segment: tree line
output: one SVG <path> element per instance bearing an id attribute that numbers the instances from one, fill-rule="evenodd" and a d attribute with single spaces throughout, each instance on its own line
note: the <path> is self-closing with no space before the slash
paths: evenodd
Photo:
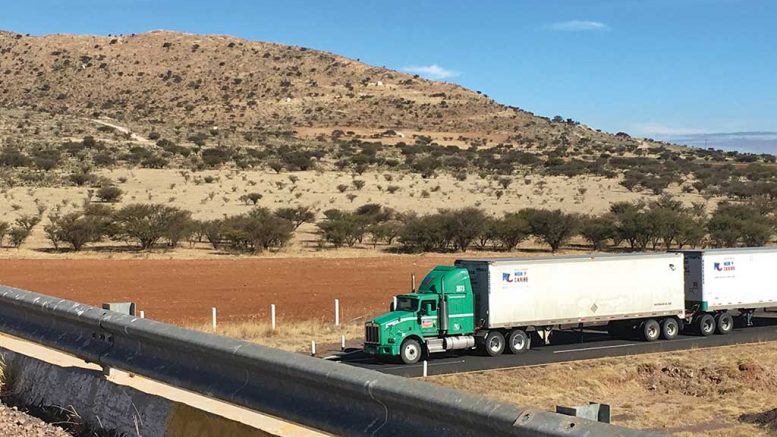
<path id="1" fill-rule="evenodd" d="M 396 240 L 400 249 L 409 252 L 436 252 L 465 251 L 473 248 L 482 250 L 511 251 L 524 241 L 533 238 L 549 247 L 551 252 L 556 252 L 576 237 L 580 237 L 595 251 L 622 248 L 644 251 L 649 250 L 711 246 L 715 247 L 760 246 L 767 244 L 775 233 L 775 222 L 770 208 L 765 205 L 722 203 L 709 217 L 701 203 L 689 207 L 668 196 L 663 196 L 652 202 L 619 202 L 611 204 L 609 211 L 598 215 L 586 215 L 546 209 L 526 208 L 497 217 L 486 214 L 483 210 L 472 207 L 442 210 L 431 214 L 400 213 L 376 204 L 365 205 L 353 211 L 329 210 L 324 212 L 325 219 L 317 223 L 321 244 L 328 244 L 333 247 L 351 246 L 368 241 L 375 245 L 380 244 L 392 245 Z"/>
<path id="2" fill-rule="evenodd" d="M 546 209 L 528 208 L 493 216 L 478 208 L 443 209 L 431 214 L 402 213 L 378 204 L 365 204 L 353 210 L 332 209 L 324 211 L 318 222 L 316 212 L 309 207 L 301 206 L 271 209 L 256 206 L 248 212 L 211 220 L 193 220 L 191 212 L 170 205 L 137 203 L 115 208 L 103 203 L 88 202 L 79 210 L 66 213 L 52 212 L 42 230 L 55 249 L 81 250 L 87 245 L 107 240 L 122 242 L 143 250 L 159 247 L 175 247 L 183 243 L 208 243 L 216 250 L 250 253 L 277 250 L 287 245 L 301 224 L 315 222 L 319 249 L 349 247 L 359 244 L 383 245 L 397 251 L 412 252 L 443 252 L 477 250 L 511 251 L 524 241 L 534 239 L 556 252 L 578 237 L 595 251 L 616 249 L 649 250 L 695 247 L 761 246 L 770 242 L 775 233 L 774 208 L 772 202 L 722 203 L 709 215 L 701 203 L 687 206 L 667 195 L 656 200 L 612 203 L 607 212 L 599 215 L 586 215 Z M 14 223 L 0 222 L 0 245 L 7 239 L 14 248 L 21 246 L 41 219 L 44 209 L 39 207 L 39 215 L 21 215 Z"/>

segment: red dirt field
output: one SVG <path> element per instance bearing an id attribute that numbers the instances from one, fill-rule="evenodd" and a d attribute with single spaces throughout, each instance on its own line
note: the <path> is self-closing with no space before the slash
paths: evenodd
<path id="1" fill-rule="evenodd" d="M 217 307 L 219 321 L 234 321 L 268 317 L 270 304 L 276 304 L 277 318 L 286 320 L 329 319 L 334 317 L 334 298 L 340 298 L 343 322 L 387 311 L 392 295 L 410 290 L 410 273 L 416 273 L 419 282 L 434 265 L 451 263 L 455 257 L 391 256 L 354 259 L 321 259 L 309 258 L 210 260 L 0 260 L 0 284 L 24 289 L 95 305 L 105 302 L 134 301 L 148 318 L 173 323 L 208 323 L 212 307 Z"/>

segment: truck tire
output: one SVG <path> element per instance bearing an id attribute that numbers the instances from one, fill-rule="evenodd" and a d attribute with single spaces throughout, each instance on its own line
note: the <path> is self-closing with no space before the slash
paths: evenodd
<path id="1" fill-rule="evenodd" d="M 711 335 L 715 332 L 716 328 L 715 318 L 710 314 L 706 313 L 698 316 L 695 322 L 695 327 L 698 334 L 702 336 L 707 336 Z"/>
<path id="2" fill-rule="evenodd" d="M 678 321 L 674 317 L 670 317 L 665 319 L 661 321 L 661 337 L 666 340 L 670 340 L 676 338 L 680 331 L 680 327 Z"/>
<path id="3" fill-rule="evenodd" d="M 732 316 L 728 312 L 724 312 L 716 315 L 715 319 L 717 331 L 718 334 L 725 335 L 731 333 L 733 329 L 734 325 L 734 321 Z"/>
<path id="4" fill-rule="evenodd" d="M 490 331 L 486 336 L 484 344 L 485 348 L 485 352 L 490 356 L 497 356 L 502 354 L 505 348 L 505 340 L 504 336 L 501 332 L 497 331 Z"/>
<path id="5" fill-rule="evenodd" d="M 423 351 L 419 342 L 415 339 L 409 338 L 404 341 L 401 346 L 400 351 L 400 357 L 402 361 L 406 364 L 413 364 L 417 363 L 420 359 L 422 355 Z"/>
<path id="6" fill-rule="evenodd" d="M 507 345 L 512 353 L 516 354 L 524 352 L 530 348 L 530 342 L 529 337 L 524 331 L 519 329 L 515 329 L 509 334 L 507 341 Z"/>
<path id="7" fill-rule="evenodd" d="M 661 328 L 659 324 L 655 319 L 649 319 L 642 322 L 640 326 L 640 331 L 644 340 L 650 342 L 657 340 L 661 334 Z"/>

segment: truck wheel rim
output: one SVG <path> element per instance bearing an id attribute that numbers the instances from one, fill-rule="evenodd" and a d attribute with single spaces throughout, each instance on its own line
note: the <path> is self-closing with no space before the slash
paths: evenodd
<path id="1" fill-rule="evenodd" d="M 727 331 L 730 327 L 730 322 L 728 318 L 726 317 L 722 317 L 720 321 L 721 329 L 725 331 Z"/>
<path id="2" fill-rule="evenodd" d="M 711 331 L 712 327 L 712 322 L 708 320 L 705 320 L 703 324 L 703 329 L 704 327 L 705 332 L 707 332 Z"/>
<path id="3" fill-rule="evenodd" d="M 651 338 L 655 338 L 657 335 L 657 331 L 656 327 L 651 325 L 648 329 L 648 336 Z"/>
<path id="4" fill-rule="evenodd" d="M 676 328 L 674 324 L 670 323 L 667 326 L 667 333 L 669 336 L 673 336 L 676 332 Z"/>
<path id="5" fill-rule="evenodd" d="M 490 340 L 489 346 L 492 351 L 498 351 L 500 348 L 500 341 L 495 337 Z"/>
<path id="6" fill-rule="evenodd" d="M 407 345 L 405 348 L 405 353 L 408 358 L 413 359 L 417 356 L 417 350 L 414 345 Z"/>
<path id="7" fill-rule="evenodd" d="M 513 348 L 516 350 L 520 350 L 524 348 L 525 343 L 523 338 L 518 336 L 515 336 L 517 337 L 513 339 Z"/>

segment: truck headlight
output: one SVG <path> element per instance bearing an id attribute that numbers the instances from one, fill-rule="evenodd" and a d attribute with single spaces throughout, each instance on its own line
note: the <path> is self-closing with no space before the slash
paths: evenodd
<path id="1" fill-rule="evenodd" d="M 387 341 L 387 342 L 392 344 L 396 342 L 395 338 L 393 337 L 389 337 Z"/>

